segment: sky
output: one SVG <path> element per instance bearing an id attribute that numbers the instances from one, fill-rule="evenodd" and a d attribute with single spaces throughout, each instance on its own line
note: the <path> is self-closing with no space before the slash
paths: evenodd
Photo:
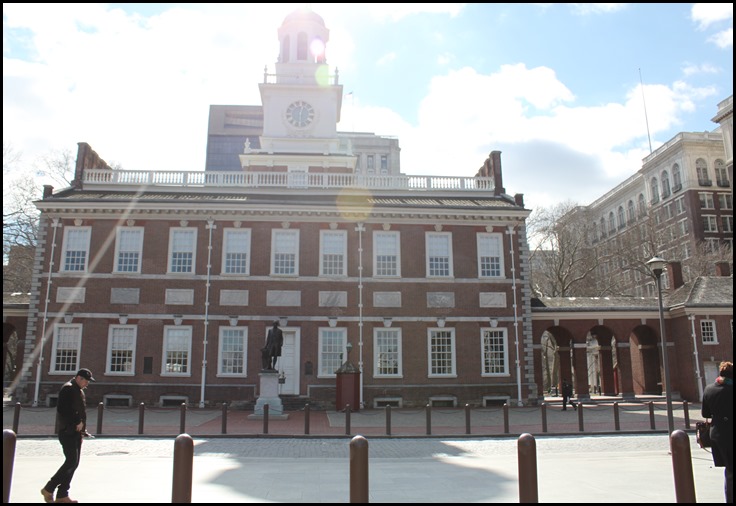
<path id="1" fill-rule="evenodd" d="M 474 176 L 492 150 L 501 150 L 504 184 L 508 194 L 523 193 L 527 209 L 553 206 L 567 200 L 586 205 L 639 170 L 645 156 L 680 132 L 715 131 L 717 104 L 733 94 L 733 4 L 443 4 L 307 4 L 325 20 L 330 33 L 326 54 L 329 67 L 338 69 L 345 95 L 339 131 L 358 131 L 399 137 L 403 174 Z M 306 4 L 3 4 L 3 143 L 21 156 L 11 174 L 34 173 L 42 157 L 68 149 L 76 156 L 77 142 L 87 142 L 105 160 L 129 170 L 204 170 L 209 105 L 261 105 L 258 87 L 266 66 L 271 73 L 279 52 L 277 30 L 288 13 Z"/>

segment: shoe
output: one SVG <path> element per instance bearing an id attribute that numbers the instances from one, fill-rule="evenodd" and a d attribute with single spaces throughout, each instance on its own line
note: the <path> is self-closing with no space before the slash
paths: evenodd
<path id="1" fill-rule="evenodd" d="M 41 489 L 41 493 L 46 503 L 53 503 L 54 501 L 54 496 L 53 492 L 50 492 L 44 488 Z"/>
<path id="2" fill-rule="evenodd" d="M 577 405 L 573 405 L 574 410 L 577 410 Z"/>
<path id="3" fill-rule="evenodd" d="M 76 500 L 71 499 L 71 498 L 67 496 L 65 497 L 58 497 L 55 501 L 55 503 L 78 503 L 78 501 Z"/>
<path id="4" fill-rule="evenodd" d="M 565 411 L 566 409 L 567 408 L 562 408 L 562 411 Z"/>

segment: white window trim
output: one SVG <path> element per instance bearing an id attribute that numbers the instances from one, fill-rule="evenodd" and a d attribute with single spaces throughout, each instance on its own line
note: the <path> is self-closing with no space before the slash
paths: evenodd
<path id="1" fill-rule="evenodd" d="M 478 232 L 476 236 L 477 256 L 477 270 L 479 279 L 505 279 L 504 246 L 503 233 Z M 499 244 L 499 276 L 483 276 L 481 266 L 481 258 L 484 252 L 481 249 L 481 237 L 486 237 L 490 238 L 497 237 Z"/>
<path id="2" fill-rule="evenodd" d="M 230 326 L 220 326 L 218 334 L 218 350 L 217 373 L 217 377 L 247 377 L 248 333 L 248 326 L 238 326 L 234 327 Z M 223 344 L 223 332 L 226 330 L 239 330 L 243 331 L 243 373 L 235 373 L 223 372 L 222 354 L 223 352 L 222 348 Z"/>
<path id="3" fill-rule="evenodd" d="M 116 231 L 116 241 L 113 272 L 117 274 L 140 274 L 143 257 L 142 251 L 145 232 L 145 227 L 137 227 L 119 226 Z M 136 231 L 140 233 L 140 246 L 137 252 L 139 256 L 137 268 L 135 271 L 119 271 L 119 258 L 121 242 L 120 236 L 122 231 Z"/>
<path id="4" fill-rule="evenodd" d="M 165 325 L 163 331 L 161 367 L 161 376 L 174 377 L 188 377 L 192 376 L 193 363 L 192 362 L 192 351 L 193 327 L 188 325 Z M 175 329 L 180 330 L 185 329 L 189 329 L 189 340 L 187 354 L 188 352 L 188 371 L 182 373 L 166 372 L 166 360 L 167 342 L 168 334 L 167 336 L 168 329 Z"/>
<path id="5" fill-rule="evenodd" d="M 427 374 L 428 378 L 457 378 L 457 362 L 456 339 L 456 334 L 454 328 L 441 327 L 427 328 Z M 435 331 L 450 332 L 452 347 L 452 372 L 448 374 L 432 374 L 432 354 L 431 350 L 432 334 Z"/>
<path id="6" fill-rule="evenodd" d="M 425 232 L 425 272 L 427 278 L 446 279 L 454 278 L 453 259 L 453 240 L 451 232 Z M 430 275 L 430 242 L 433 237 L 447 237 L 448 253 L 448 275 Z"/>
<path id="7" fill-rule="evenodd" d="M 508 329 L 504 327 L 484 327 L 480 329 L 480 352 L 481 362 L 480 364 L 482 377 L 510 377 L 509 358 Z M 499 373 L 491 373 L 485 372 L 484 367 L 485 360 L 484 335 L 486 331 L 502 332 L 502 336 L 504 351 L 504 361 L 503 368 L 505 372 Z"/>
<path id="8" fill-rule="evenodd" d="M 299 277 L 300 236 L 299 229 L 272 229 L 271 236 L 270 274 L 271 276 L 284 277 Z M 290 273 L 286 274 L 282 273 L 275 274 L 276 236 L 280 233 L 288 233 L 295 236 L 295 251 L 293 252 L 295 256 L 294 263 L 294 273 Z"/>
<path id="9" fill-rule="evenodd" d="M 60 266 L 61 272 L 80 273 L 88 272 L 89 266 L 91 231 L 91 226 L 71 226 L 64 228 L 63 243 L 61 253 Z M 66 265 L 67 242 L 69 231 L 78 231 L 81 230 L 87 230 L 87 239 L 85 260 L 84 269 L 82 270 L 67 270 Z"/>
<path id="10" fill-rule="evenodd" d="M 137 325 L 124 325 L 114 324 L 109 326 L 108 333 L 108 339 L 106 355 L 106 366 L 105 375 L 118 376 L 135 376 L 137 337 Z M 128 372 L 111 371 L 112 348 L 114 329 L 123 329 L 125 328 L 129 328 L 133 329 L 132 362 L 132 370 Z"/>
<path id="11" fill-rule="evenodd" d="M 347 358 L 347 350 L 346 346 L 347 342 L 347 328 L 335 328 L 323 327 L 318 329 L 318 361 L 316 374 L 317 378 L 335 378 L 337 374 L 322 374 L 323 352 L 322 354 L 323 347 L 324 331 L 336 331 L 341 332 L 342 342 L 342 362 L 344 363 Z"/>
<path id="12" fill-rule="evenodd" d="M 712 319 L 700 319 L 700 327 L 701 343 L 706 346 L 718 345 L 719 343 L 717 331 L 716 321 Z M 712 324 L 713 332 L 713 341 L 705 342 L 703 334 L 703 322 L 709 322 Z"/>
<path id="13" fill-rule="evenodd" d="M 347 277 L 347 262 L 348 258 L 347 251 L 347 230 L 320 230 L 320 240 L 319 263 L 319 275 L 323 277 Z M 324 267 L 323 257 L 324 253 L 324 238 L 326 234 L 340 235 L 342 240 L 342 247 L 343 263 L 342 272 L 338 274 L 324 274 Z"/>
<path id="14" fill-rule="evenodd" d="M 175 275 L 191 275 L 196 273 L 196 259 L 197 253 L 198 231 L 197 227 L 172 227 L 169 231 L 169 239 L 167 265 L 167 273 Z M 172 272 L 172 260 L 174 236 L 176 232 L 183 232 L 185 231 L 193 231 L 192 258 L 192 269 L 188 272 Z"/>
<path id="15" fill-rule="evenodd" d="M 79 368 L 82 340 L 83 324 L 71 324 L 59 323 L 54 326 L 53 335 L 53 343 L 49 366 L 49 375 L 65 375 L 74 374 Z M 58 331 L 62 328 L 74 328 L 78 329 L 79 337 L 77 349 L 76 363 L 72 371 L 58 371 L 55 369 L 58 340 Z"/>
<path id="16" fill-rule="evenodd" d="M 221 262 L 221 274 L 225 276 L 250 276 L 251 253 L 252 237 L 252 232 L 250 228 L 238 228 L 230 227 L 223 229 L 223 240 Z M 233 231 L 238 232 L 247 232 L 248 236 L 246 252 L 246 260 L 245 273 L 230 273 L 226 272 L 226 257 L 229 240 L 228 233 Z"/>
<path id="17" fill-rule="evenodd" d="M 373 232 L 373 277 L 380 278 L 401 278 L 401 237 L 399 231 L 393 231 L 377 230 Z M 378 251 L 376 246 L 378 242 L 377 238 L 382 235 L 391 235 L 396 237 L 397 248 L 396 269 L 396 274 L 392 275 L 382 275 L 377 274 L 377 263 Z"/>
<path id="18" fill-rule="evenodd" d="M 374 374 L 374 378 L 403 378 L 403 350 L 402 333 L 400 328 L 382 328 L 374 328 L 373 338 L 374 360 L 373 359 L 374 365 L 373 370 Z M 396 374 L 388 374 L 380 373 L 378 366 L 379 361 L 378 354 L 379 350 L 378 343 L 378 334 L 383 331 L 388 331 L 396 333 L 397 343 L 397 359 L 398 365 Z"/>

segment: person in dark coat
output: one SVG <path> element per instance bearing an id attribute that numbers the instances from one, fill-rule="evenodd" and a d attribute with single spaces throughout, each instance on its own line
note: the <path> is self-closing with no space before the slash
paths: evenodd
<path id="1" fill-rule="evenodd" d="M 571 384 L 567 380 L 563 380 L 562 383 L 561 389 L 563 406 L 562 410 L 566 410 L 566 408 L 568 401 L 572 407 L 576 410 L 577 408 L 576 403 L 572 400 L 573 392 L 573 388 Z"/>
<path id="2" fill-rule="evenodd" d="M 58 396 L 57 405 L 57 416 L 56 431 L 66 460 L 40 491 L 46 503 L 74 503 L 79 502 L 69 497 L 69 490 L 72 479 L 80 461 L 82 441 L 83 437 L 89 436 L 86 430 L 86 401 L 84 390 L 90 382 L 95 381 L 90 370 L 83 368 L 78 371 L 74 377 L 62 386 Z"/>
<path id="3" fill-rule="evenodd" d="M 707 386 L 703 395 L 701 413 L 704 418 L 712 418 L 712 424 L 709 432 L 712 443 L 712 454 L 715 467 L 725 467 L 724 476 L 725 499 L 727 503 L 733 503 L 733 362 L 725 361 L 719 365 L 719 375 L 715 382 Z"/>
<path id="4" fill-rule="evenodd" d="M 266 343 L 265 347 L 268 351 L 268 355 L 270 359 L 269 369 L 275 369 L 276 367 L 277 361 L 281 354 L 283 343 L 283 335 L 282 331 L 279 327 L 279 322 L 274 320 L 272 328 L 268 331 Z"/>

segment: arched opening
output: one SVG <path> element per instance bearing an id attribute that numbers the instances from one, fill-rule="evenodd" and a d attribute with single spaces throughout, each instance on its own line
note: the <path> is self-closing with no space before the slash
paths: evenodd
<path id="1" fill-rule="evenodd" d="M 543 392 L 550 395 L 559 396 L 558 386 L 560 382 L 559 373 L 559 359 L 557 342 L 551 332 L 545 331 L 542 336 L 541 341 L 542 373 Z"/>
<path id="2" fill-rule="evenodd" d="M 659 351 L 657 337 L 651 328 L 641 325 L 634 329 L 630 338 L 630 347 L 631 371 L 633 386 L 634 395 L 662 395 Z"/>

